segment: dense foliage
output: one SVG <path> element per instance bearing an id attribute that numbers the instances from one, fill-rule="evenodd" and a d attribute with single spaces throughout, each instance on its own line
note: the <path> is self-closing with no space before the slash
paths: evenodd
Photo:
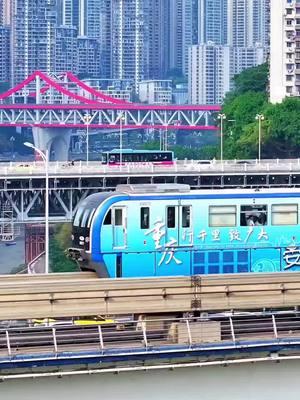
<path id="1" fill-rule="evenodd" d="M 66 250 L 71 244 L 71 224 L 67 223 L 62 224 L 55 226 L 54 234 L 51 236 L 49 254 L 50 258 L 50 267 L 52 272 L 71 272 L 78 271 L 78 267 L 76 263 L 68 258 L 67 259 Z"/>
<path id="2" fill-rule="evenodd" d="M 268 102 L 267 84 L 268 82 L 268 66 L 265 64 L 247 70 L 235 77 L 235 90 L 227 95 L 223 107 L 223 111 L 226 115 L 227 119 L 224 125 L 224 157 L 229 159 L 238 158 L 257 158 L 258 154 L 258 122 L 255 118 L 257 114 L 264 114 L 264 120 L 262 123 L 262 158 L 290 158 L 299 156 L 300 144 L 300 120 L 299 116 L 300 106 L 300 100 L 296 98 L 287 98 L 280 104 L 272 104 Z"/>

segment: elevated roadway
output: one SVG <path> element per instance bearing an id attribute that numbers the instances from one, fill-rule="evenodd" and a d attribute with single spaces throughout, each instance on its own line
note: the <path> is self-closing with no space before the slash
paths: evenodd
<path id="1" fill-rule="evenodd" d="M 95 315 L 150 314 L 170 313 L 181 314 L 188 312 L 261 309 L 266 308 L 276 309 L 299 306 L 300 302 L 300 273 L 244 274 L 219 276 L 213 275 L 186 277 L 179 277 L 132 279 L 100 279 L 89 273 L 80 273 L 76 274 L 58 274 L 27 276 L 0 276 L 0 320 L 69 317 Z"/>
<path id="2" fill-rule="evenodd" d="M 93 192 L 107 190 L 113 190 L 119 184 L 130 184 L 145 183 L 149 184 L 162 183 L 180 183 L 189 184 L 192 189 L 199 188 L 262 187 L 274 187 L 278 186 L 293 187 L 300 187 L 300 159 L 293 160 L 265 160 L 260 163 L 253 161 L 242 162 L 232 161 L 219 162 L 183 161 L 178 161 L 172 166 L 155 166 L 151 164 L 147 164 L 116 166 L 108 166 L 102 165 L 98 162 L 91 162 L 87 165 L 83 162 L 75 162 L 75 164 L 54 162 L 49 164 L 50 188 L 50 220 L 55 221 L 70 221 L 80 200 Z M 29 163 L 0 163 L 0 206 L 9 205 L 14 213 L 15 220 L 19 222 L 25 222 L 44 221 L 44 206 L 45 172 L 43 163 Z"/>

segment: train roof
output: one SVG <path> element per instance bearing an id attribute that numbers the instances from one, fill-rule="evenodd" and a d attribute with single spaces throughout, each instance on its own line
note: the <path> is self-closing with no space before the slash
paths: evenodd
<path id="1" fill-rule="evenodd" d="M 116 191 L 119 192 L 131 194 L 138 194 L 145 193 L 149 194 L 156 193 L 179 193 L 190 192 L 190 187 L 189 185 L 181 184 L 134 184 L 130 185 L 117 185 Z"/>
<path id="2" fill-rule="evenodd" d="M 117 185 L 116 191 L 120 193 L 125 193 L 129 195 L 148 194 L 152 195 L 171 194 L 177 193 L 197 195 L 218 195 L 222 196 L 222 194 L 226 195 L 233 194 L 263 194 L 282 194 L 295 193 L 300 195 L 300 188 L 241 188 L 219 189 L 209 189 L 191 190 L 189 185 L 183 184 L 134 184 L 132 185 Z"/>
<path id="3" fill-rule="evenodd" d="M 93 194 L 92 194 L 87 197 L 80 202 L 80 208 L 91 209 L 97 208 L 102 202 L 111 196 L 113 192 L 101 192 Z"/>

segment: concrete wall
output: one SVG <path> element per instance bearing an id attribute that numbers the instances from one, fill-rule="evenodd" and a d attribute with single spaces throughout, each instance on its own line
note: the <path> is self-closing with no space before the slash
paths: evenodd
<path id="1" fill-rule="evenodd" d="M 55 399 L 90 400 L 154 400 L 178 400 L 270 400 L 295 399 L 299 398 L 300 389 L 299 382 L 299 373 L 300 361 L 288 361 L 279 363 L 266 363 L 246 364 L 224 367 L 210 367 L 187 369 L 180 369 L 172 371 L 160 371 L 113 374 L 56 378 L 45 378 L 26 380 L 3 381 L 0 385 L 1 399 L 10 400 L 51 400 Z"/>

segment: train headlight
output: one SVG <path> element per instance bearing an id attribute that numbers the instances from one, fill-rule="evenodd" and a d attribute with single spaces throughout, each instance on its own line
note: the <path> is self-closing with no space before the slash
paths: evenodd
<path id="1" fill-rule="evenodd" d="M 74 241 L 74 235 L 72 233 L 71 237 L 71 240 Z"/>
<path id="2" fill-rule="evenodd" d="M 84 241 L 84 237 L 82 236 L 80 236 L 79 239 L 80 241 Z"/>

